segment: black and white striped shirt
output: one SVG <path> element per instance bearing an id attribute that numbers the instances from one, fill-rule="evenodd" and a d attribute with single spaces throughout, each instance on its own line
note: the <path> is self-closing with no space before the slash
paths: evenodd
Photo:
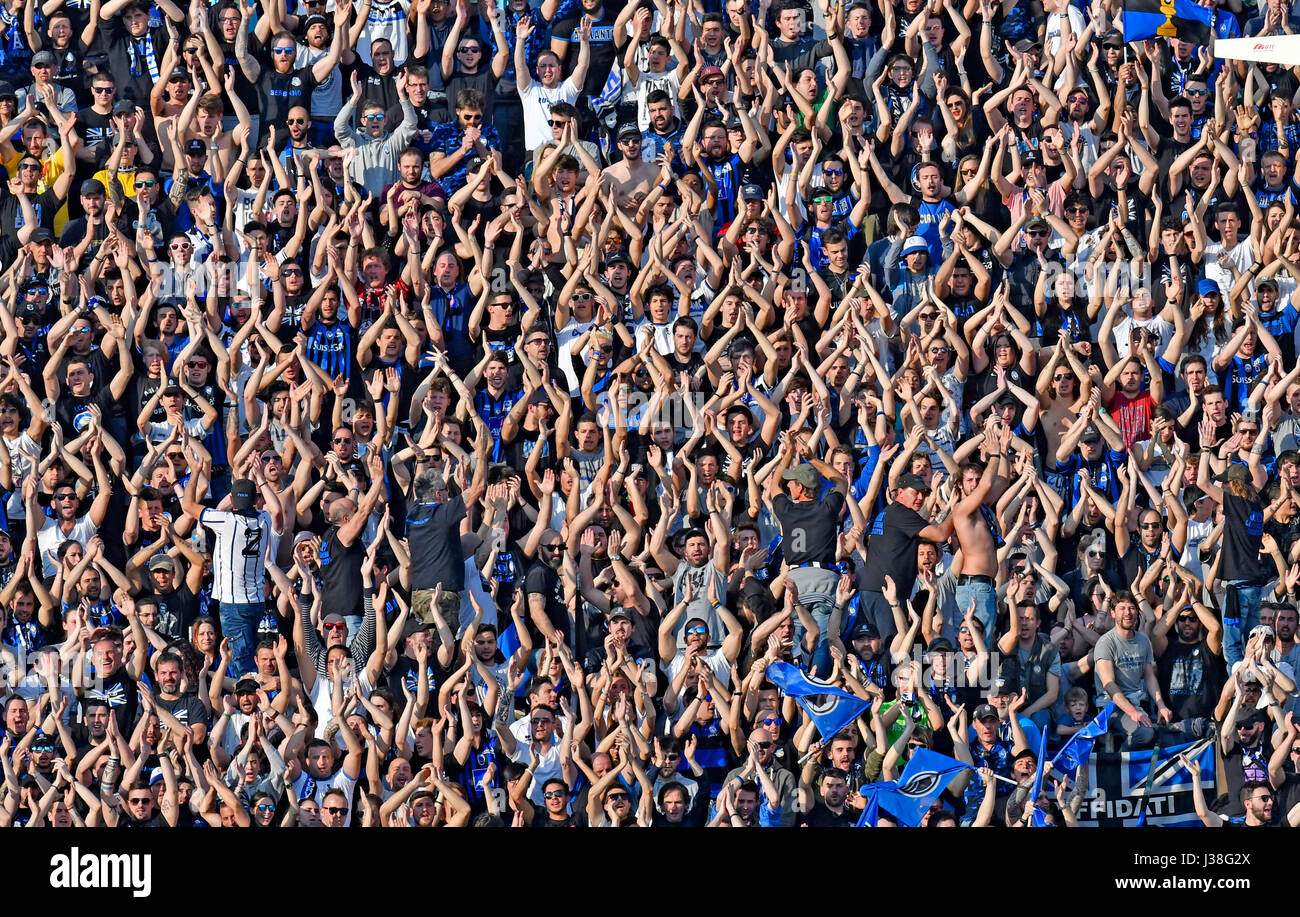
<path id="1" fill-rule="evenodd" d="M 272 533 L 272 522 L 269 514 L 264 509 L 253 515 L 204 508 L 200 522 L 212 530 L 214 537 L 210 546 L 213 556 L 213 597 L 223 603 L 252 603 L 265 601 L 265 556 Z"/>

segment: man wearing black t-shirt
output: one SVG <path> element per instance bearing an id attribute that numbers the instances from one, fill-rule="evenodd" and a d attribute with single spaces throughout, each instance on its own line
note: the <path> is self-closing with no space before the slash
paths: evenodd
<path id="1" fill-rule="evenodd" d="M 847 774 L 838 768 L 830 768 L 823 772 L 820 789 L 821 797 L 800 823 L 800 827 L 851 827 L 855 825 L 859 813 L 845 805 L 848 791 Z"/>
<path id="2" fill-rule="evenodd" d="M 584 18 L 591 17 L 590 46 L 590 59 L 580 98 L 593 98 L 600 95 L 622 44 L 615 33 L 615 17 L 609 15 L 604 8 L 602 0 L 581 0 L 581 9 L 568 16 L 558 20 L 552 26 L 550 48 L 565 66 L 566 76 L 572 72 L 577 62 L 576 54 L 571 60 L 567 58 L 571 48 L 581 43 L 581 26 Z"/>
<path id="3" fill-rule="evenodd" d="M 941 544 L 949 539 L 955 522 L 950 511 L 939 524 L 928 524 L 918 511 L 923 506 L 929 487 L 916 474 L 907 473 L 899 477 L 897 497 L 876 520 L 872 527 L 860 604 L 860 614 L 870 616 L 882 638 L 888 643 L 897 632 L 891 609 L 883 594 L 886 575 L 893 579 L 900 595 L 910 595 L 917 573 L 917 542 L 923 540 Z"/>
<path id="4" fill-rule="evenodd" d="M 363 611 L 361 569 L 364 547 L 360 539 L 370 515 L 384 488 L 384 472 L 382 456 L 377 449 L 369 454 L 368 468 L 371 482 L 366 494 L 357 500 L 342 497 L 331 504 L 328 517 L 329 527 L 322 536 L 319 555 L 322 585 L 322 615 L 337 614 L 349 620 L 349 631 L 352 636 L 359 630 Z"/>
<path id="5" fill-rule="evenodd" d="M 821 629 L 822 641 L 827 640 L 830 611 L 839 577 L 835 564 L 839 519 L 845 507 L 846 480 L 838 475 L 833 488 L 819 501 L 822 481 L 815 465 L 804 463 L 783 470 L 780 477 L 788 485 L 789 494 L 774 494 L 771 505 L 780 525 L 783 547 L 789 567 L 789 581 L 797 588 L 799 600 L 811 613 Z M 826 465 L 827 472 L 836 473 Z"/>
<path id="6" fill-rule="evenodd" d="M 560 533 L 553 529 L 548 529 L 542 534 L 538 558 L 529 569 L 524 582 L 524 590 L 528 607 L 530 630 L 535 634 L 535 641 L 559 639 L 572 648 L 573 626 L 564 597 L 563 585 L 558 572 L 562 564 L 565 548 L 565 543 Z"/>
<path id="7" fill-rule="evenodd" d="M 201 744 L 206 741 L 209 719 L 206 709 L 193 693 L 182 693 L 181 686 L 184 668 L 181 657 L 169 651 L 160 659 L 155 668 L 158 690 L 155 703 L 159 709 L 167 712 L 179 722 L 191 730 L 194 741 Z"/>
<path id="8" fill-rule="evenodd" d="M 249 54 L 247 22 L 241 22 L 235 41 L 235 52 L 241 72 L 257 87 L 263 124 L 281 126 L 285 124 L 288 110 L 297 105 L 310 110 L 311 93 L 317 85 L 327 79 L 339 63 L 348 33 L 347 23 L 351 10 L 351 4 L 339 3 L 335 10 L 335 30 L 329 53 L 310 67 L 295 68 L 297 41 L 291 33 L 282 31 L 273 36 L 269 44 L 271 67 L 265 67 Z"/>

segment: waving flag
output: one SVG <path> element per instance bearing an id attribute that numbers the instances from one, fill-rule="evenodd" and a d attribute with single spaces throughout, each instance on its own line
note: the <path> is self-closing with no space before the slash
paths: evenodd
<path id="1" fill-rule="evenodd" d="M 1212 9 L 1200 5 L 1194 0 L 1125 0 L 1123 12 L 1123 38 L 1125 43 L 1158 37 L 1173 37 L 1197 45 L 1208 45 L 1211 39 L 1212 19 Z"/>
<path id="2" fill-rule="evenodd" d="M 865 785 L 859 790 L 865 801 L 865 805 L 862 814 L 855 827 L 876 827 L 879 814 L 879 800 L 880 784 Z M 897 786 L 891 781 L 884 785 L 891 786 Z"/>
<path id="3" fill-rule="evenodd" d="M 898 820 L 900 824 L 909 827 L 919 827 L 923 816 L 955 776 L 960 772 L 972 768 L 956 759 L 922 748 L 914 752 L 901 777 L 892 788 L 887 784 L 878 784 L 886 810 Z"/>
<path id="4" fill-rule="evenodd" d="M 1036 761 L 1036 775 L 1026 804 L 1032 808 L 1031 823 L 1032 827 L 1046 827 L 1047 823 L 1042 812 L 1038 807 L 1037 803 L 1041 790 L 1044 773 L 1048 769 L 1045 765 L 1045 751 L 1047 730 L 1043 729 Z"/>
<path id="5" fill-rule="evenodd" d="M 1090 722 L 1072 736 L 1060 750 L 1052 760 L 1052 766 L 1064 774 L 1071 775 L 1091 757 L 1096 738 L 1107 733 L 1109 721 L 1116 704 L 1112 701 Z"/>
<path id="6" fill-rule="evenodd" d="M 793 665 L 780 661 L 771 663 L 767 668 L 765 676 L 785 694 L 793 698 L 813 721 L 821 736 L 826 739 L 831 738 L 870 706 L 867 701 L 823 681 L 809 676 Z"/>
<path id="7" fill-rule="evenodd" d="M 624 86 L 624 74 L 621 66 L 616 61 L 610 71 L 599 95 L 590 101 L 593 109 L 598 112 L 617 104 L 622 94 Z"/>

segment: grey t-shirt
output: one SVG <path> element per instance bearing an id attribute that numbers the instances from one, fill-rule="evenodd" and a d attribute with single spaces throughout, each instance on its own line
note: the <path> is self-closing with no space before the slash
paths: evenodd
<path id="1" fill-rule="evenodd" d="M 1145 665 L 1154 662 L 1152 647 L 1148 638 L 1142 633 L 1135 633 L 1132 639 L 1124 639 L 1115 628 L 1102 635 L 1095 646 L 1094 655 L 1095 660 L 1108 659 L 1114 663 L 1114 681 L 1124 695 L 1136 705 L 1148 698 L 1144 680 Z M 1098 706 L 1104 706 L 1110 699 L 1104 688 L 1099 674 L 1094 674 Z"/>
<path id="2" fill-rule="evenodd" d="M 677 626 L 676 640 L 679 648 L 685 647 L 685 625 L 690 619 L 697 618 L 705 620 L 709 627 L 708 647 L 712 649 L 720 646 L 725 636 L 725 629 L 720 618 L 712 608 L 709 598 L 709 576 L 717 583 L 717 593 L 720 599 L 725 600 L 727 585 L 726 577 L 713 563 L 711 559 L 698 567 L 691 567 L 685 560 L 681 560 L 673 576 L 674 588 L 674 605 L 685 598 L 687 578 L 692 583 L 693 597 Z"/>

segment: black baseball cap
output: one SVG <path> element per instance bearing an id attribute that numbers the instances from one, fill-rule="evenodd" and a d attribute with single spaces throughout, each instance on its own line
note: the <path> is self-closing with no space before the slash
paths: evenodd
<path id="1" fill-rule="evenodd" d="M 253 508 L 257 492 L 257 488 L 252 480 L 244 478 L 234 480 L 231 487 L 232 508 L 236 511 L 247 511 Z"/>
<path id="2" fill-rule="evenodd" d="M 918 475 L 911 473 L 905 473 L 898 478 L 898 490 L 909 489 L 913 489 L 925 493 L 930 492 L 930 487 Z"/>

